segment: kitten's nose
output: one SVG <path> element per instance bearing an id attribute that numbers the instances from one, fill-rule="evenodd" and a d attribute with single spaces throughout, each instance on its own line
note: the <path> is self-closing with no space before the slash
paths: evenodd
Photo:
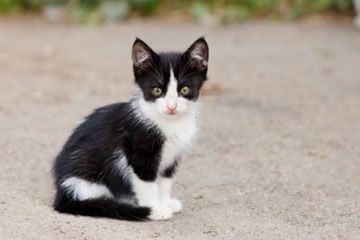
<path id="1" fill-rule="evenodd" d="M 168 104 L 167 107 L 168 112 L 172 114 L 176 112 L 177 105 L 175 104 Z"/>

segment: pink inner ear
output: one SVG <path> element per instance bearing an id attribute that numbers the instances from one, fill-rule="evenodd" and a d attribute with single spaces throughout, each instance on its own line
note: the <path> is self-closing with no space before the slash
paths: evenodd
<path id="1" fill-rule="evenodd" d="M 193 52 L 191 55 L 191 57 L 197 61 L 199 61 L 202 65 L 207 66 L 207 61 L 197 52 Z"/>
<path id="2" fill-rule="evenodd" d="M 191 53 L 191 57 L 199 60 L 203 60 L 203 58 L 200 54 L 200 52 L 195 52 L 195 51 Z"/>
<path id="3" fill-rule="evenodd" d="M 193 46 L 189 48 L 191 49 L 190 56 L 192 61 L 195 62 L 196 62 L 197 68 L 201 68 L 202 69 L 207 66 L 208 54 L 208 50 L 207 45 L 202 42 L 198 42 L 198 43 L 193 44 Z"/>
<path id="4" fill-rule="evenodd" d="M 150 57 L 148 53 L 143 49 L 134 49 L 133 61 L 135 65 L 139 65 L 149 58 Z"/>
<path id="5" fill-rule="evenodd" d="M 143 52 L 139 53 L 139 54 L 137 58 L 138 59 L 137 63 L 140 64 L 144 61 L 149 58 L 149 55 Z"/>
<path id="6" fill-rule="evenodd" d="M 137 39 L 134 44 L 132 50 L 132 59 L 135 66 L 139 66 L 146 63 L 143 62 L 151 58 L 152 51 L 151 48 L 146 45 L 147 44 L 142 41 L 143 40 Z"/>
<path id="7" fill-rule="evenodd" d="M 199 50 L 193 50 L 195 51 L 191 52 L 191 58 L 192 66 L 198 69 L 198 70 L 202 70 L 207 66 L 207 62 L 204 58 L 203 56 Z"/>

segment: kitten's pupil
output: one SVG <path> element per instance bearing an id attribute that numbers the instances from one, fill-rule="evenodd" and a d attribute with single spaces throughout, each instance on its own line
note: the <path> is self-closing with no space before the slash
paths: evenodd
<path id="1" fill-rule="evenodd" d="M 160 96 L 162 93 L 162 89 L 158 87 L 154 87 L 152 90 L 152 94 L 155 96 Z"/>

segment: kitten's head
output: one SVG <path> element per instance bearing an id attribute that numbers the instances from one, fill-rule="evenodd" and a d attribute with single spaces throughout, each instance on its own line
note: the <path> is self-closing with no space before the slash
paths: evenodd
<path id="1" fill-rule="evenodd" d="M 172 117 L 181 116 L 194 109 L 195 103 L 199 96 L 199 92 L 206 78 L 208 61 L 208 45 L 202 36 L 194 42 L 185 52 L 181 53 L 177 52 L 156 54 L 145 42 L 137 38 L 133 45 L 132 52 L 133 68 L 135 77 L 135 81 L 142 91 L 143 105 L 153 114 L 159 114 L 166 117 Z"/>

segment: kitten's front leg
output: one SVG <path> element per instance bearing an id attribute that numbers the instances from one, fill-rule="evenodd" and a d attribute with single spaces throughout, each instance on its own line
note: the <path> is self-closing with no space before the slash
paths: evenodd
<path id="1" fill-rule="evenodd" d="M 172 183 L 173 181 L 171 177 L 165 177 L 162 176 L 158 177 L 157 181 L 159 188 L 159 192 L 160 200 L 162 204 L 167 206 L 171 208 L 172 212 L 175 213 L 180 212 L 182 209 L 182 205 L 180 201 L 178 199 L 172 198 L 171 197 Z"/>
<path id="2" fill-rule="evenodd" d="M 133 181 L 132 181 L 135 194 L 137 198 L 139 206 L 150 207 L 151 209 L 151 213 L 149 217 L 152 220 L 164 220 L 172 218 L 172 210 L 169 206 L 161 204 L 159 197 L 159 188 L 158 184 L 154 181 L 146 181 L 142 180 L 135 174 L 133 174 Z"/>

